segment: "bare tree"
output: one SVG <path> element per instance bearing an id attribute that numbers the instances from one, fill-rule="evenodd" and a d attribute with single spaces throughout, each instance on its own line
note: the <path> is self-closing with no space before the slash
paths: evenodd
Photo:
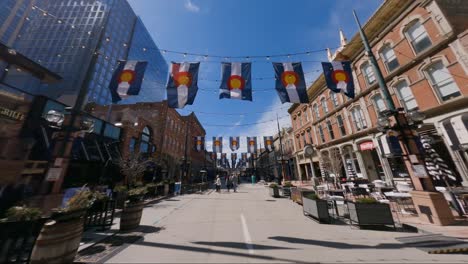
<path id="1" fill-rule="evenodd" d="M 338 148 L 333 148 L 329 150 L 321 152 L 319 159 L 320 164 L 322 169 L 326 173 L 322 173 L 322 178 L 323 176 L 327 177 L 333 175 L 335 180 L 334 182 L 336 185 L 336 180 L 339 180 L 341 177 L 343 164 L 341 154 Z"/>
<path id="2" fill-rule="evenodd" d="M 125 179 L 125 185 L 135 185 L 139 180 L 140 182 L 142 178 L 149 165 L 154 162 L 151 158 L 143 158 L 141 154 L 137 153 L 132 153 L 127 157 L 122 157 L 116 160 L 115 159 L 115 164 L 120 167 L 120 172 L 124 175 Z"/>

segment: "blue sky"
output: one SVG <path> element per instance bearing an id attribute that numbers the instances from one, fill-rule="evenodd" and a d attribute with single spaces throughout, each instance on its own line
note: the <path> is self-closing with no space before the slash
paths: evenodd
<path id="1" fill-rule="evenodd" d="M 349 40 L 358 31 L 352 15 L 352 9 L 356 10 L 363 24 L 375 11 L 383 0 L 195 0 L 129 0 L 134 10 L 142 19 L 159 48 L 184 52 L 226 56 L 245 56 L 284 54 L 339 47 L 339 36 L 338 31 L 341 26 Z M 287 111 L 291 104 L 281 104 L 274 89 L 274 74 L 271 61 L 304 61 L 303 66 L 308 86 L 317 77 L 321 68 L 320 63 L 311 61 L 326 61 L 326 51 L 307 55 L 277 58 L 269 60 L 263 59 L 252 59 L 252 78 L 268 77 L 264 80 L 253 80 L 253 102 L 234 100 L 219 100 L 218 90 L 220 82 L 210 81 L 220 79 L 220 59 L 178 55 L 169 53 L 164 54 L 167 61 L 201 61 L 200 76 L 199 87 L 200 89 L 193 105 L 185 108 L 181 113 L 187 114 L 194 110 L 207 131 L 207 148 L 211 152 L 211 137 L 216 136 L 224 136 L 224 152 L 229 153 L 228 140 L 229 136 L 241 136 L 241 149 L 237 152 L 244 152 L 246 148 L 245 136 L 257 136 L 259 143 L 263 140 L 263 136 L 274 135 L 277 131 L 276 121 L 267 122 L 279 116 L 281 126 L 291 126 Z M 247 61 L 245 58 L 230 61 Z M 264 123 L 253 125 L 245 125 L 258 122 Z"/>

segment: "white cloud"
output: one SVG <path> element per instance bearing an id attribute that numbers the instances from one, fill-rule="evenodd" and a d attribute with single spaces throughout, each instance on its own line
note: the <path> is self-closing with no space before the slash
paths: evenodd
<path id="1" fill-rule="evenodd" d="M 200 7 L 192 2 L 192 0 L 186 0 L 185 4 L 184 5 L 185 9 L 191 12 L 198 13 L 200 11 Z"/>

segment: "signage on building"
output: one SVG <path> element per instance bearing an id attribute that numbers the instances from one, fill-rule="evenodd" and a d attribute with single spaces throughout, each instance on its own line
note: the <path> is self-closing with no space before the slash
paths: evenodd
<path id="1" fill-rule="evenodd" d="M 370 150 L 374 149 L 374 145 L 373 142 L 369 141 L 370 142 L 365 142 L 360 144 L 359 147 L 360 145 L 360 150 L 363 151 Z"/>
<path id="2" fill-rule="evenodd" d="M 413 165 L 412 167 L 414 174 L 414 176 L 421 178 L 425 178 L 428 177 L 426 170 L 424 166 L 425 165 Z"/>
<path id="3" fill-rule="evenodd" d="M 46 181 L 57 181 L 59 179 L 63 169 L 61 168 L 50 168 L 47 173 L 46 177 Z"/>
<path id="4" fill-rule="evenodd" d="M 23 113 L 11 110 L 7 108 L 1 107 L 0 105 L 0 116 L 15 120 L 20 121 L 24 120 L 25 115 Z"/>

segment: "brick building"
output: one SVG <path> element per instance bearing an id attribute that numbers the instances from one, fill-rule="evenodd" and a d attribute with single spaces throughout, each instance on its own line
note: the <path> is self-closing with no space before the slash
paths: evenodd
<path id="1" fill-rule="evenodd" d="M 140 103 L 124 105 L 113 105 L 111 110 L 110 121 L 123 129 L 120 147 L 122 156 L 126 157 L 131 153 L 137 152 L 147 155 L 155 160 L 156 166 L 153 176 L 149 175 L 146 177 L 154 177 L 158 180 L 167 178 L 177 180 L 181 179 L 182 175 L 182 166 L 185 155 L 186 139 L 187 137 L 187 152 L 188 160 L 197 166 L 197 171 L 203 160 L 203 153 L 198 153 L 192 150 L 193 140 L 193 136 L 205 136 L 205 131 L 194 113 L 187 116 L 181 116 L 175 109 L 169 108 L 166 101 L 154 103 Z M 88 106 L 94 115 L 103 119 L 107 119 L 108 111 L 108 106 L 102 106 L 93 104 Z M 189 166 L 189 171 L 193 169 Z M 191 176 L 192 172 L 187 175 Z"/>
<path id="2" fill-rule="evenodd" d="M 425 114 L 426 118 L 418 129 L 419 134 L 432 137 L 432 146 L 464 185 L 468 185 L 468 155 L 464 144 L 468 143 L 467 131 L 468 75 L 468 32 L 467 7 L 459 1 L 433 0 L 404 1 L 386 0 L 363 27 L 367 35 L 396 107 L 404 108 L 408 112 L 418 111 Z M 343 161 L 342 174 L 348 176 L 352 174 L 373 180 L 381 179 L 391 184 L 399 180 L 410 180 L 401 157 L 391 156 L 382 146 L 382 134 L 377 128 L 378 114 L 388 108 L 379 89 L 376 77 L 365 53 L 360 36 L 357 34 L 347 43 L 342 35 L 342 45 L 334 54 L 329 56 L 331 61 L 350 60 L 352 64 L 354 81 L 356 88 L 356 97 L 352 100 L 341 94 L 332 93 L 326 86 L 324 75 L 319 76 L 307 91 L 312 102 L 307 105 L 293 105 L 289 110 L 292 120 L 295 137 L 296 158 L 300 176 L 310 177 L 319 167 L 319 156 L 335 148 L 339 150 Z M 314 144 L 317 150 L 311 164 L 304 162 L 301 157 L 304 144 Z"/>

